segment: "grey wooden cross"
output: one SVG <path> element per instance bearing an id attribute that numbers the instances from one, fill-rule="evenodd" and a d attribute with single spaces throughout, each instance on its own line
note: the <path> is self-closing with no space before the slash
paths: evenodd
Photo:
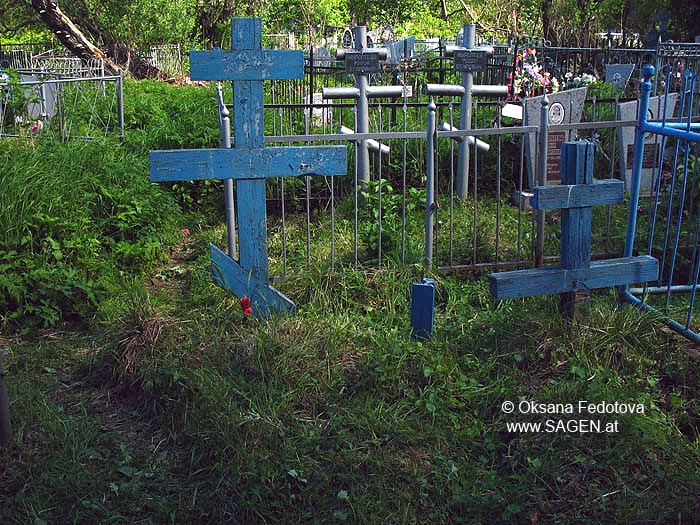
<path id="1" fill-rule="evenodd" d="M 239 297 L 249 296 L 253 314 L 265 316 L 277 312 L 294 311 L 295 307 L 293 302 L 269 284 L 266 202 L 266 178 L 282 176 L 301 176 L 314 175 L 337 176 L 346 174 L 346 146 L 284 147 L 264 147 L 263 80 L 303 78 L 303 51 L 262 50 L 262 32 L 260 18 L 239 18 L 232 20 L 232 50 L 194 51 L 190 53 L 191 75 L 192 80 L 234 80 L 234 147 L 230 149 L 217 149 L 158 151 L 150 151 L 150 176 L 152 181 L 174 181 L 216 179 L 235 179 L 238 217 L 239 261 L 235 260 L 214 245 L 210 245 L 213 279 L 218 285 Z"/>

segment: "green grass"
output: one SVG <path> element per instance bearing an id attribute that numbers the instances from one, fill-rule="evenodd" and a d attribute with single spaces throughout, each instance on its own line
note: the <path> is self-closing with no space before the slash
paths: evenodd
<path id="1" fill-rule="evenodd" d="M 2 453 L 5 470 L 0 490 L 6 499 L 0 512 L 7 521 L 20 523 L 37 517 L 48 522 L 129 522 L 139 516 L 149 522 L 381 522 L 558 522 L 691 521 L 698 484 L 697 360 L 686 346 L 636 309 L 617 309 L 611 295 L 595 296 L 589 320 L 572 326 L 556 316 L 556 301 L 544 298 L 494 305 L 483 281 L 439 277 L 436 336 L 429 345 L 410 341 L 408 289 L 414 272 L 346 273 L 333 276 L 312 275 L 287 282 L 286 290 L 301 306 L 296 316 L 267 321 L 244 319 L 237 302 L 201 278 L 207 269 L 199 266 L 165 286 L 146 292 L 136 284 L 124 293 L 121 312 L 103 335 L 42 333 L 40 338 L 11 340 L 5 357 L 16 438 Z M 645 415 L 602 416 L 606 421 L 619 420 L 618 434 L 508 434 L 505 422 L 545 420 L 541 415 L 507 416 L 500 411 L 501 402 L 523 398 L 552 403 L 613 401 L 643 403 Z"/>
<path id="2" fill-rule="evenodd" d="M 359 267 L 353 267 L 352 207 L 343 201 L 337 206 L 334 271 L 329 268 L 330 223 L 327 214 L 313 215 L 311 267 L 306 269 L 305 218 L 288 217 L 288 272 L 274 284 L 299 305 L 296 315 L 264 320 L 243 317 L 239 301 L 211 283 L 207 243 L 225 244 L 216 186 L 163 187 L 146 182 L 146 151 L 151 148 L 187 146 L 187 129 L 177 129 L 167 116 L 178 107 L 192 108 L 182 119 L 208 130 L 193 148 L 217 140 L 194 108 L 211 103 L 211 89 L 184 89 L 180 103 L 177 88 L 146 83 L 127 86 L 142 97 L 130 117 L 125 143 L 56 144 L 3 142 L 0 223 L 11 225 L 0 232 L 2 312 L 0 343 L 14 431 L 13 441 L 0 450 L 0 523 L 694 523 L 700 482 L 700 365 L 696 349 L 641 310 L 619 307 L 613 291 L 595 292 L 587 318 L 571 323 L 560 318 L 556 296 L 497 302 L 490 297 L 486 275 L 436 275 L 436 330 L 430 343 L 410 339 L 410 285 L 421 277 L 421 194 L 410 196 L 407 265 L 396 265 L 401 225 L 396 223 L 400 196 L 384 187 L 383 266 L 373 268 L 376 216 L 362 216 Z M 510 433 L 506 424 L 519 421 L 535 423 L 563 417 L 549 414 L 504 414 L 503 401 L 548 403 L 619 402 L 643 404 L 645 414 L 580 416 L 617 424 L 617 433 Z M 488 196 L 478 203 L 477 244 L 480 256 L 493 256 L 496 200 Z M 271 218 L 270 265 L 275 276 L 283 273 L 281 225 Z M 472 203 L 455 207 L 459 238 L 472 242 Z M 514 250 L 515 211 L 503 206 L 503 250 Z M 471 246 L 461 245 L 455 256 L 469 263 Z M 444 233 L 437 250 L 444 259 L 448 249 Z"/>

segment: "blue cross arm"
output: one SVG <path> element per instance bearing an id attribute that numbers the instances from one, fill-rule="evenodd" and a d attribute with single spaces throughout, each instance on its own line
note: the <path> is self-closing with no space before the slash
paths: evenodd
<path id="1" fill-rule="evenodd" d="M 332 176 L 344 176 L 347 171 L 347 155 L 346 146 L 284 146 L 252 149 L 245 148 L 190 150 L 156 150 L 149 152 L 150 170 L 150 180 L 156 182 L 219 179 L 262 179 L 283 176 L 302 176 L 309 175 Z"/>
<path id="2" fill-rule="evenodd" d="M 637 256 L 597 261 L 592 262 L 588 268 L 566 269 L 558 266 L 494 273 L 489 276 L 489 285 L 491 294 L 497 299 L 513 299 L 548 294 L 555 294 L 577 290 L 584 290 L 634 283 L 648 282 L 656 279 L 658 275 L 658 261 L 650 256 Z"/>
<path id="3" fill-rule="evenodd" d="M 616 179 L 606 179 L 604 180 L 594 180 L 592 184 L 562 185 L 540 186 L 533 189 L 533 195 L 531 202 L 533 208 L 542 210 L 551 209 L 562 209 L 588 207 L 599 205 L 617 204 L 624 201 L 624 182 Z"/>
<path id="4" fill-rule="evenodd" d="M 303 51 L 297 50 L 263 50 L 259 49 L 237 50 L 222 50 L 218 48 L 211 51 L 190 51 L 190 75 L 192 80 L 223 81 L 227 80 L 240 81 L 252 81 L 275 80 L 303 78 L 304 70 L 304 62 Z"/>

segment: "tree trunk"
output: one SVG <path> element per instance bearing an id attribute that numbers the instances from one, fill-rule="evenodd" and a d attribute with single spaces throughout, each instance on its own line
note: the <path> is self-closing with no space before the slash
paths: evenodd
<path id="1" fill-rule="evenodd" d="M 74 23 L 60 9 L 56 1 L 48 0 L 31 0 L 32 6 L 47 26 L 59 39 L 63 45 L 78 57 L 85 61 L 97 59 L 104 59 L 105 73 L 112 75 L 117 75 L 121 67 L 100 49 L 91 43 Z M 137 78 L 157 78 L 162 76 L 160 70 L 136 54 L 125 44 L 114 45 L 116 54 L 126 56 L 129 66 L 129 71 Z"/>

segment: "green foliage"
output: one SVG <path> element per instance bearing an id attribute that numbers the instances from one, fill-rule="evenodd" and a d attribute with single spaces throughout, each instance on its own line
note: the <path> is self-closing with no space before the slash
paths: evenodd
<path id="1" fill-rule="evenodd" d="M 369 181 L 362 193 L 363 205 L 359 211 L 359 220 L 358 229 L 360 238 L 371 251 L 378 247 L 381 235 L 381 246 L 384 253 L 394 257 L 397 262 L 400 258 L 402 242 L 407 242 L 407 251 L 415 253 L 419 250 L 415 240 L 420 238 L 421 230 L 419 225 L 423 222 L 423 217 L 418 212 L 425 209 L 425 189 L 408 188 L 405 197 L 400 193 L 395 192 L 393 185 L 383 178 L 381 181 Z"/>
<path id="2" fill-rule="evenodd" d="M 218 192 L 210 185 L 176 186 L 173 193 L 148 181 L 147 153 L 149 149 L 214 146 L 218 136 L 216 113 L 206 108 L 216 107 L 213 90 L 183 89 L 153 82 L 126 82 L 125 89 L 127 107 L 125 118 L 127 128 L 124 145 L 108 140 L 103 141 L 58 143 L 50 141 L 25 142 L 12 139 L 0 142 L 0 165 L 3 175 L 0 185 L 0 221 L 8 226 L 0 233 L 3 272 L 0 281 L 0 308 L 3 328 L 26 329 L 36 324 L 48 326 L 66 319 L 90 319 L 100 301 L 117 291 L 124 275 L 138 275 L 164 259 L 167 244 L 175 238 L 179 229 L 175 216 L 177 200 L 191 208 L 199 206 Z"/>

